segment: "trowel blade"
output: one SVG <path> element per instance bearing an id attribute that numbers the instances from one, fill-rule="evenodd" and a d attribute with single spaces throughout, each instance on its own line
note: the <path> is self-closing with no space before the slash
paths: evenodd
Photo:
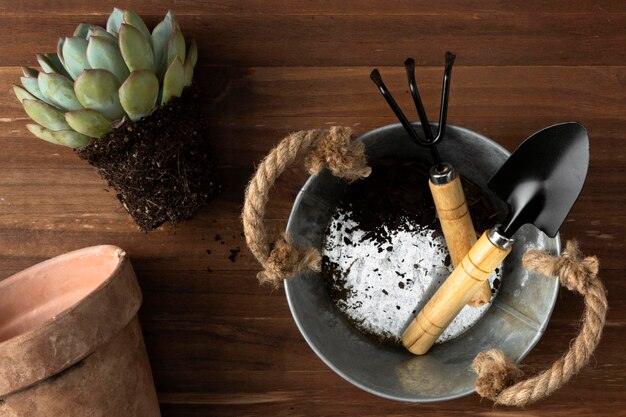
<path id="1" fill-rule="evenodd" d="M 587 173 L 589 161 L 589 141 L 586 129 L 578 123 L 570 122 L 551 126 L 537 132 L 524 141 L 513 153 L 487 184 L 509 207 L 509 214 L 502 227 L 504 236 L 511 237 L 522 224 L 531 223 L 551 237 L 555 236 L 581 192 Z"/>

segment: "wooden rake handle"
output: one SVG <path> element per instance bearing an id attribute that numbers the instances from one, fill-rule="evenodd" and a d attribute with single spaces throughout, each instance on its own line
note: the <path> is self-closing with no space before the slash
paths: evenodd
<path id="1" fill-rule="evenodd" d="M 477 241 L 476 233 L 472 221 L 466 201 L 460 178 L 451 167 L 445 166 L 451 173 L 451 179 L 431 173 L 429 185 L 447 246 L 450 254 L 453 267 L 457 266 Z M 489 281 L 485 280 L 469 300 L 468 304 L 472 306 L 480 306 L 490 301 L 492 295 Z"/>

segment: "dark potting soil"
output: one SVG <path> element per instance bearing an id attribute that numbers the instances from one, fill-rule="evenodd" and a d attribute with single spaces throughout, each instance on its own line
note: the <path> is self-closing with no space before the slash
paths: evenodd
<path id="1" fill-rule="evenodd" d="M 398 231 L 408 231 L 409 225 L 421 225 L 433 230 L 432 238 L 442 236 L 442 232 L 428 184 L 430 165 L 420 161 L 385 158 L 373 163 L 371 176 L 350 184 L 334 215 L 335 220 L 339 219 L 342 213 L 350 215 L 348 218 L 358 224 L 359 229 L 366 232 L 360 240 L 376 243 L 379 252 L 384 250 L 393 251 L 391 243 L 391 235 Z M 481 232 L 493 226 L 496 221 L 496 213 L 486 193 L 475 184 L 461 176 L 462 184 L 475 229 Z M 337 263 L 331 261 L 327 256 L 322 256 L 322 275 L 327 283 L 332 300 L 336 303 L 347 303 L 351 291 L 345 287 L 347 271 L 341 269 Z M 371 332 L 357 321 L 347 316 L 348 320 L 364 333 L 383 342 L 397 343 L 397 341 Z M 345 245 L 358 245 L 360 242 L 348 241 Z M 450 264 L 449 255 L 445 261 L 446 266 Z M 330 235 L 332 231 L 327 229 L 326 236 Z M 347 234 L 352 230 L 345 230 Z"/>
<path id="2" fill-rule="evenodd" d="M 105 136 L 77 151 L 78 155 L 89 162 L 117 192 L 117 197 L 142 230 L 149 231 L 169 220 L 174 224 L 189 218 L 221 192 L 221 188 L 210 149 L 210 140 L 207 136 L 200 106 L 199 88 L 195 84 L 185 89 L 181 97 L 174 99 L 148 116 L 136 122 L 128 121 Z"/>
<path id="3" fill-rule="evenodd" d="M 352 217 L 359 225 L 362 230 L 368 231 L 365 237 L 381 244 L 387 243 L 389 239 L 388 232 L 381 226 L 385 225 L 389 231 L 400 230 L 406 227 L 407 222 L 431 227 L 437 230 L 435 236 L 443 234 L 440 225 L 428 183 L 430 165 L 420 161 L 402 160 L 391 158 L 384 158 L 372 165 L 372 173 L 369 177 L 351 184 L 338 207 L 352 213 Z M 460 177 L 474 226 L 477 231 L 485 230 L 495 223 L 495 212 L 487 195 L 476 185 L 464 177 Z"/>

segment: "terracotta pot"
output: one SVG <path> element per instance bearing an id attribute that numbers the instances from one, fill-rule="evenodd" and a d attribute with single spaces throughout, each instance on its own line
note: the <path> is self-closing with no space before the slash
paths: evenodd
<path id="1" fill-rule="evenodd" d="M 0 415 L 6 417 L 104 416 L 117 417 L 160 417 L 157 398 L 137 314 L 142 297 L 132 266 L 124 251 L 114 246 L 96 246 L 65 254 L 32 267 L 0 282 Z"/>

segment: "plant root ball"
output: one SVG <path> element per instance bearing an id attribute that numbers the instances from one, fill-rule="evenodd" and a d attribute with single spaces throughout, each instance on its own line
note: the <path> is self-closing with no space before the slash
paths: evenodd
<path id="1" fill-rule="evenodd" d="M 100 174 L 117 191 L 117 197 L 143 231 L 148 231 L 156 228 L 168 220 L 174 224 L 189 218 L 221 192 L 214 161 L 211 156 L 209 139 L 206 135 L 200 107 L 200 95 L 196 84 L 185 89 L 181 97 L 174 99 L 148 116 L 136 122 L 127 121 L 121 126 L 89 145 L 77 150 L 78 155 L 95 167 Z"/>

